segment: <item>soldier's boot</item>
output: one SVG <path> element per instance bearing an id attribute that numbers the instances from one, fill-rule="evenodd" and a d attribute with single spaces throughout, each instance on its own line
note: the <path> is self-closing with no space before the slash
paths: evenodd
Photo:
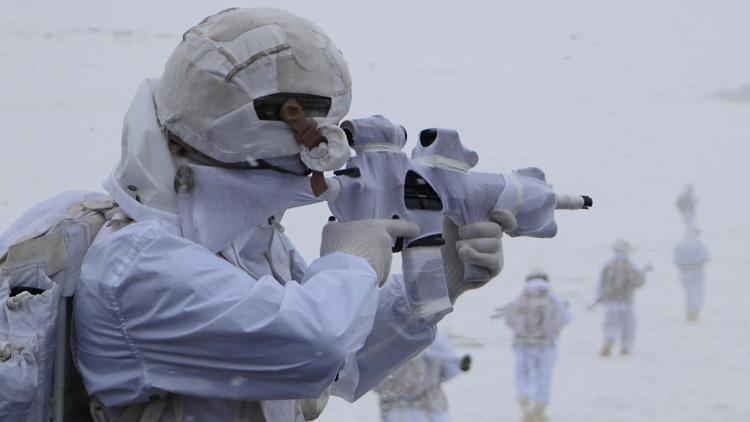
<path id="1" fill-rule="evenodd" d="M 611 353 L 612 348 L 614 344 L 614 341 L 610 340 L 606 340 L 600 352 L 600 355 L 604 357 L 608 357 Z"/>
<path id="2" fill-rule="evenodd" d="M 549 419 L 545 413 L 546 408 L 546 404 L 540 403 L 535 403 L 533 407 L 533 411 L 532 412 L 534 415 L 535 419 L 532 420 L 535 422 L 547 422 L 550 420 Z"/>
<path id="3" fill-rule="evenodd" d="M 689 322 L 693 322 L 694 323 L 699 321 L 699 310 L 697 309 L 692 309 L 688 311 L 688 313 L 687 318 Z"/>
<path id="4" fill-rule="evenodd" d="M 521 411 L 522 418 L 522 422 L 535 422 L 534 417 L 532 413 L 533 407 L 532 409 L 532 404 L 527 398 L 519 399 L 519 404 Z"/>

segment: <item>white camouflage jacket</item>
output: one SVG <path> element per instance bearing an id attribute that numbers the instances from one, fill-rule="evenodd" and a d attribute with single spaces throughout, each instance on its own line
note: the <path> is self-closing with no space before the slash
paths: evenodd
<path id="1" fill-rule="evenodd" d="M 138 203 L 112 176 L 105 183 L 105 189 L 134 222 L 118 230 L 104 228 L 85 257 L 74 312 L 77 337 L 77 362 L 88 392 L 99 402 L 98 416 L 108 421 L 145 403 L 154 403 L 162 421 L 263 420 L 285 422 L 302 420 L 301 403 L 295 399 L 315 399 L 330 387 L 331 393 L 352 401 L 363 395 L 396 367 L 433 342 L 435 326 L 412 322 L 402 277 L 393 275 L 383 288 L 377 288 L 375 273 L 364 259 L 339 252 L 316 260 L 308 267 L 277 224 L 261 225 L 245 233 L 237 233 L 232 255 L 211 253 L 206 247 L 182 237 L 178 215 Z M 153 136 L 156 127 L 129 127 L 126 119 L 126 137 Z M 147 92 L 143 92 L 144 107 L 152 107 Z M 289 280 L 276 279 L 280 273 Z M 139 112 L 140 117 L 153 114 Z"/>

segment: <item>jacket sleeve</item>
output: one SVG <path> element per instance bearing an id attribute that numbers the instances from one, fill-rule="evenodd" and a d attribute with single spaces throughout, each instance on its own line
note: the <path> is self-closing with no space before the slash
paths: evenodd
<path id="1" fill-rule="evenodd" d="M 638 268 L 631 264 L 631 270 L 630 272 L 631 282 L 634 288 L 642 287 L 645 283 L 645 278 L 646 272 L 643 270 Z"/>
<path id="2" fill-rule="evenodd" d="M 711 260 L 711 256 L 706 246 L 701 241 L 700 245 L 701 263 L 701 264 L 705 264 Z"/>
<path id="3" fill-rule="evenodd" d="M 424 352 L 426 358 L 434 360 L 440 363 L 440 381 L 446 381 L 451 379 L 460 373 L 460 368 L 461 358 L 456 353 L 447 335 L 441 331 L 437 331 L 435 340 Z"/>
<path id="4" fill-rule="evenodd" d="M 570 311 L 568 302 L 562 299 L 556 295 L 552 295 L 555 304 L 558 308 L 559 312 L 559 318 L 560 316 L 558 331 L 570 323 L 571 319 Z"/>
<path id="5" fill-rule="evenodd" d="M 605 267 L 601 270 L 597 286 L 596 298 L 594 299 L 597 301 L 602 301 L 604 298 L 604 287 L 605 279 L 607 276 L 608 269 L 609 265 L 605 265 Z"/>
<path id="6" fill-rule="evenodd" d="M 424 324 L 412 320 L 402 275 L 395 275 L 380 289 L 377 310 L 373 327 L 362 348 L 355 354 L 349 356 L 332 389 L 332 393 L 349 401 L 358 399 L 406 361 L 412 358 L 433 342 L 436 328 L 434 324 Z"/>
<path id="7" fill-rule="evenodd" d="M 240 400 L 267 400 L 317 397 L 332 382 L 348 355 L 356 353 L 371 329 L 378 299 L 375 273 L 363 259 L 338 253 L 314 261 L 300 283 L 293 281 L 283 286 L 269 276 L 257 280 L 196 244 L 167 231 L 154 221 L 133 224 L 95 243 L 85 260 L 76 306 L 78 361 L 88 392 L 107 405 L 129 404 L 164 391 L 192 396 Z"/>
<path id="8" fill-rule="evenodd" d="M 520 297 L 508 304 L 503 308 L 505 310 L 504 314 L 504 318 L 505 324 L 515 332 L 519 331 L 522 325 L 523 317 L 519 304 Z"/>

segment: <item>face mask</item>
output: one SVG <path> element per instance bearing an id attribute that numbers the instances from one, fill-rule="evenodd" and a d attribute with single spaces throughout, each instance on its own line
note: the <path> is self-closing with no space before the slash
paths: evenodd
<path id="1" fill-rule="evenodd" d="M 320 144 L 316 147 L 309 149 L 303 145 L 299 145 L 299 154 L 282 157 L 270 158 L 263 159 L 264 162 L 275 168 L 298 175 L 306 175 L 310 170 L 322 172 L 336 170 L 342 167 L 350 157 L 350 149 L 344 133 L 341 129 L 334 125 L 326 123 L 318 123 L 318 127 L 327 141 Z M 325 119 L 314 119 L 317 122 Z"/>
<path id="2" fill-rule="evenodd" d="M 260 224 L 266 224 L 270 216 L 282 214 L 288 209 L 320 202 L 327 199 L 326 194 L 316 198 L 313 194 L 309 177 L 285 173 L 274 170 L 259 169 L 247 170 L 235 170 L 191 164 L 184 164 L 178 170 L 175 183 L 180 220 L 183 236 L 202 245 L 214 253 L 224 249 L 240 236 Z"/>

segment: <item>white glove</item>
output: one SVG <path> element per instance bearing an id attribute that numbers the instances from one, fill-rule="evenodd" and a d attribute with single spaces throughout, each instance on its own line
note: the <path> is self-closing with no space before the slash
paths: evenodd
<path id="1" fill-rule="evenodd" d="M 376 272 L 379 286 L 383 285 L 387 279 L 390 272 L 392 256 L 391 248 L 393 241 L 396 237 L 414 238 L 419 235 L 420 230 L 418 225 L 404 220 L 369 219 L 347 222 L 329 222 L 323 227 L 320 257 L 336 252 L 342 252 L 361 257 L 367 260 L 370 265 Z"/>
<path id="2" fill-rule="evenodd" d="M 490 216 L 491 221 L 485 221 L 467 224 L 459 227 L 446 216 L 443 220 L 443 236 L 446 243 L 441 250 L 450 300 L 454 303 L 459 295 L 468 290 L 480 287 L 487 283 L 468 282 L 464 281 L 464 263 L 471 264 L 487 268 L 490 274 L 490 279 L 496 276 L 502 270 L 504 262 L 501 239 L 503 232 L 515 229 L 516 225 L 516 219 L 510 211 L 502 209 L 494 209 Z"/>

